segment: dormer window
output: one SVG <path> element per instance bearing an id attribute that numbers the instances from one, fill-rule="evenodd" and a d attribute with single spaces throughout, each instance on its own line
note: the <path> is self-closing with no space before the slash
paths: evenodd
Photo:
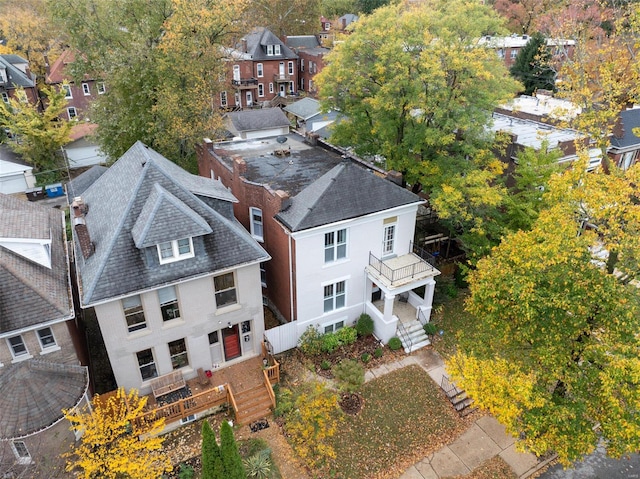
<path id="1" fill-rule="evenodd" d="M 183 239 L 170 241 L 158 244 L 157 246 L 160 264 L 165 264 L 185 259 L 194 257 L 192 238 L 185 238 Z"/>
<path id="2" fill-rule="evenodd" d="M 7 83 L 7 79 L 6 70 L 5 68 L 0 68 L 0 83 Z"/>
<path id="3" fill-rule="evenodd" d="M 281 53 L 280 45 L 276 44 L 277 45 L 267 45 L 267 56 L 269 56 L 280 55 Z"/>

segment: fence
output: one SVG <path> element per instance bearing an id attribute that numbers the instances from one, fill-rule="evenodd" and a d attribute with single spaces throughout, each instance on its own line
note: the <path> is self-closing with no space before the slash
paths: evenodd
<path id="1" fill-rule="evenodd" d="M 298 342 L 297 325 L 295 321 L 273 328 L 269 329 L 264 332 L 265 336 L 272 346 L 272 354 L 276 354 L 295 348 Z"/>

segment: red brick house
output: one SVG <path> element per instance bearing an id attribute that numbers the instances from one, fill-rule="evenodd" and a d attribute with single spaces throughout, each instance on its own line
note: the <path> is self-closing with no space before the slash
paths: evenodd
<path id="1" fill-rule="evenodd" d="M 297 91 L 298 79 L 298 56 L 267 28 L 259 27 L 243 37 L 235 48 L 228 51 L 229 73 L 229 81 L 230 89 L 220 93 L 219 104 L 222 108 L 242 108 L 262 105 L 278 96 L 294 95 Z"/>
<path id="2" fill-rule="evenodd" d="M 285 38 L 286 45 L 292 49 L 299 57 L 299 90 L 307 92 L 312 97 L 317 98 L 317 90 L 314 79 L 315 75 L 323 69 L 325 65 L 325 56 L 330 50 L 322 46 L 317 36 L 313 35 L 302 35 L 298 36 L 289 36 Z"/>
<path id="3" fill-rule="evenodd" d="M 0 55 L 0 99 L 8 104 L 10 98 L 18 98 L 18 93 L 21 88 L 25 95 L 28 102 L 34 105 L 38 103 L 38 95 L 36 87 L 36 75 L 30 71 L 28 61 L 18 55 L 12 54 Z"/>

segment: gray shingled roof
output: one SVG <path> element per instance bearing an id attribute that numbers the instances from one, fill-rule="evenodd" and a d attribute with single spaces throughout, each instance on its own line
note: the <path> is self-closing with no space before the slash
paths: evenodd
<path id="1" fill-rule="evenodd" d="M 10 54 L 8 55 L 0 55 L 0 68 L 4 67 L 6 69 L 7 77 L 7 82 L 6 87 L 35 87 L 35 75 L 29 76 L 24 73 L 14 65 L 20 63 L 24 63 L 28 64 L 28 61 L 17 55 Z"/>
<path id="2" fill-rule="evenodd" d="M 320 113 L 321 109 L 319 101 L 309 97 L 306 97 L 289 105 L 284 108 L 284 110 L 302 119 L 302 120 L 306 120 Z"/>
<path id="3" fill-rule="evenodd" d="M 261 60 L 298 59 L 297 55 L 288 47 L 274 34 L 269 30 L 263 27 L 259 27 L 243 37 L 247 44 L 247 53 L 251 55 L 254 61 Z M 266 45 L 270 44 L 275 45 L 280 45 L 281 54 L 268 56 L 266 50 Z M 238 50 L 242 50 L 242 45 L 240 42 L 236 47 Z"/>
<path id="4" fill-rule="evenodd" d="M 624 131 L 622 138 L 617 138 L 614 136 L 609 137 L 611 146 L 618 149 L 622 149 L 636 146 L 640 147 L 640 138 L 634 134 L 633 129 L 640 127 L 640 108 L 623 110 L 620 115 Z"/>
<path id="5" fill-rule="evenodd" d="M 85 219 L 88 230 L 95 245 L 95 253 L 84 261 L 76 238 L 80 296 L 83 306 L 95 304 L 183 280 L 250 263 L 267 260 L 269 256 L 237 221 L 226 217 L 209 205 L 214 198 L 229 205 L 231 194 L 217 181 L 189 174 L 141 142 L 137 142 L 92 185 L 83 193 L 83 199 L 89 210 Z M 135 247 L 133 229 L 140 217 L 148 214 L 144 209 L 148 199 L 159 186 L 194 212 L 192 216 L 186 215 L 168 220 L 165 225 L 175 240 L 186 237 L 181 227 L 192 228 L 194 217 L 200 217 L 209 225 L 211 232 L 203 236 L 199 247 L 194 240 L 195 257 L 163 265 L 150 264 L 145 251 Z M 207 197 L 206 203 L 193 193 Z"/>
<path id="6" fill-rule="evenodd" d="M 344 220 L 358 217 L 404 205 L 423 202 L 418 196 L 403 188 L 349 161 L 345 161 L 335 167 L 292 198 L 290 206 L 285 210 L 279 213 L 276 218 L 292 231 L 299 231 Z"/>
<path id="7" fill-rule="evenodd" d="M 0 439 L 18 439 L 41 431 L 60 421 L 63 417 L 62 409 L 71 409 L 79 404 L 88 386 L 88 376 L 86 367 L 52 363 L 40 360 L 26 360 L 15 364 L 6 365 L 0 376 L 0 412 Z"/>
<path id="8" fill-rule="evenodd" d="M 86 189 L 98 179 L 103 173 L 107 171 L 107 167 L 98 165 L 94 165 L 89 169 L 68 182 L 66 186 L 67 192 L 67 198 L 70 205 L 74 198 L 82 195 Z"/>
<path id="9" fill-rule="evenodd" d="M 299 35 L 297 36 L 287 36 L 286 41 L 287 46 L 293 49 L 302 49 L 322 47 L 318 39 L 315 35 Z"/>
<path id="10" fill-rule="evenodd" d="M 137 248 L 149 247 L 172 240 L 200 236 L 211 233 L 212 229 L 203 218 L 181 201 L 158 184 L 155 184 L 142 209 L 132 229 L 132 235 Z"/>
<path id="11" fill-rule="evenodd" d="M 228 117 L 231 121 L 235 129 L 239 132 L 248 131 L 252 131 L 275 128 L 286 126 L 290 126 L 290 123 L 286 116 L 281 109 L 277 107 L 242 111 L 228 113 Z"/>
<path id="12" fill-rule="evenodd" d="M 71 297 L 65 236 L 63 213 L 59 210 L 24 201 L 11 196 L 0 194 L 0 236 L 6 238 L 22 238 L 45 239 L 51 237 L 51 269 L 31 261 L 0 245 L 0 334 L 33 326 L 41 323 L 72 318 L 74 314 Z"/>

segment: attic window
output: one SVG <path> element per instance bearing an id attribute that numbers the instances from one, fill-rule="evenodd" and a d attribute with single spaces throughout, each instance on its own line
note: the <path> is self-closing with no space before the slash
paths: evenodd
<path id="1" fill-rule="evenodd" d="M 280 55 L 281 53 L 280 45 L 276 44 L 277 45 L 267 45 L 267 56 L 269 56 Z"/>
<path id="2" fill-rule="evenodd" d="M 191 237 L 178 240 L 173 240 L 168 242 L 164 242 L 157 245 L 160 264 L 165 264 L 194 257 L 193 245 Z"/>

